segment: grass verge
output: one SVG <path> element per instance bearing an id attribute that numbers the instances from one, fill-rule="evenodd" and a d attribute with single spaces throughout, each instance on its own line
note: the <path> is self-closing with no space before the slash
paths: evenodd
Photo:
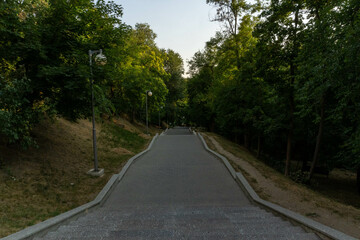
<path id="1" fill-rule="evenodd" d="M 0 154 L 2 161 L 0 169 L 0 238 L 9 235 L 26 227 L 40 222 L 93 200 L 105 185 L 112 175 L 119 172 L 129 158 L 146 148 L 152 137 L 142 134 L 143 131 L 123 120 L 121 126 L 115 122 L 105 122 L 97 125 L 98 135 L 98 149 L 99 167 L 105 168 L 105 175 L 99 178 L 86 175 L 87 171 L 93 168 L 92 131 L 91 121 L 81 120 L 76 123 L 70 122 L 63 119 L 58 119 L 54 121 L 47 120 L 40 124 L 33 132 L 40 147 L 24 151 L 14 147 L 0 146 Z M 157 130 L 152 129 L 153 133 Z"/>

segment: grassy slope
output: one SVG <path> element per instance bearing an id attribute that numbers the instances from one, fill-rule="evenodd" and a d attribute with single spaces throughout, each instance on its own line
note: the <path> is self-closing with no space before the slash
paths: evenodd
<path id="1" fill-rule="evenodd" d="M 93 167 L 92 146 L 92 129 L 91 122 L 87 120 L 80 120 L 77 124 L 61 119 L 53 121 L 47 120 L 33 130 L 40 148 L 22 151 L 15 147 L 0 146 L 0 238 L 8 235 L 29 226 L 93 200 L 112 175 L 119 172 L 128 159 L 145 148 L 151 139 L 143 133 L 145 129 L 140 125 L 134 126 L 122 119 L 97 125 L 99 167 L 105 168 L 105 175 L 100 178 L 91 177 L 85 173 Z"/>

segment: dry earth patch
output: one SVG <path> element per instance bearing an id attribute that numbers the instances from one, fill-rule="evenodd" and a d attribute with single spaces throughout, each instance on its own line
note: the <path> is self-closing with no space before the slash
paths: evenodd
<path id="1" fill-rule="evenodd" d="M 318 192 L 316 192 L 303 185 L 294 182 L 290 179 L 284 176 L 255 158 L 251 153 L 239 146 L 225 139 L 218 135 L 211 133 L 202 133 L 208 145 L 212 150 L 216 151 L 226 157 L 237 171 L 241 171 L 259 196 L 265 200 L 272 202 L 293 211 L 352 236 L 360 239 L 360 209 L 340 202 L 337 200 L 329 198 Z M 336 170 L 334 174 L 340 174 Z"/>

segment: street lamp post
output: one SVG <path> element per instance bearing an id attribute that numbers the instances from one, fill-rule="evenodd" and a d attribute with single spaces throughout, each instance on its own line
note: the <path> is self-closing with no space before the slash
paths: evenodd
<path id="1" fill-rule="evenodd" d="M 102 54 L 102 49 L 98 49 L 100 50 L 89 50 L 89 61 L 90 69 L 91 95 L 92 115 L 93 138 L 93 144 L 94 164 L 94 169 L 91 169 L 88 173 L 91 175 L 97 176 L 101 176 L 103 174 L 104 170 L 105 169 L 100 169 L 98 168 L 97 147 L 96 137 L 95 116 L 95 112 L 94 107 L 95 103 L 94 98 L 94 83 L 92 67 L 92 58 L 93 54 L 97 54 L 95 58 L 95 61 L 100 64 L 103 65 L 106 63 L 106 59 L 105 55 Z"/>
<path id="2" fill-rule="evenodd" d="M 151 90 L 147 90 L 146 93 L 146 125 L 147 133 L 149 136 L 148 125 L 148 100 L 147 100 L 149 95 L 150 98 L 152 95 L 152 94 Z"/>
<path id="3" fill-rule="evenodd" d="M 162 108 L 163 110 L 163 106 L 162 105 L 159 109 L 159 128 L 161 128 L 160 117 L 160 112 Z"/>

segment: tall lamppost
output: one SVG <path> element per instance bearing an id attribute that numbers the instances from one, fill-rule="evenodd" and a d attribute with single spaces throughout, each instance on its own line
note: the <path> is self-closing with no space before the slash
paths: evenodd
<path id="1" fill-rule="evenodd" d="M 151 90 L 147 90 L 146 93 L 146 123 L 147 133 L 149 136 L 148 125 L 148 100 L 147 100 L 149 95 L 150 98 L 152 95 L 152 94 Z"/>
<path id="2" fill-rule="evenodd" d="M 88 173 L 95 176 L 100 176 L 104 173 L 104 169 L 99 169 L 98 167 L 97 148 L 96 137 L 95 116 L 95 112 L 94 107 L 95 103 L 94 98 L 94 83 L 92 67 L 92 58 L 93 54 L 97 54 L 95 57 L 95 62 L 99 64 L 100 65 L 105 65 L 106 63 L 106 56 L 102 54 L 102 49 L 98 49 L 100 50 L 89 50 L 89 57 L 90 73 L 91 91 L 92 117 L 93 137 L 93 144 L 94 164 L 94 169 L 91 169 Z"/>
<path id="3" fill-rule="evenodd" d="M 163 107 L 162 105 L 159 109 L 159 128 L 161 128 L 160 121 L 160 112 L 163 108 Z"/>

